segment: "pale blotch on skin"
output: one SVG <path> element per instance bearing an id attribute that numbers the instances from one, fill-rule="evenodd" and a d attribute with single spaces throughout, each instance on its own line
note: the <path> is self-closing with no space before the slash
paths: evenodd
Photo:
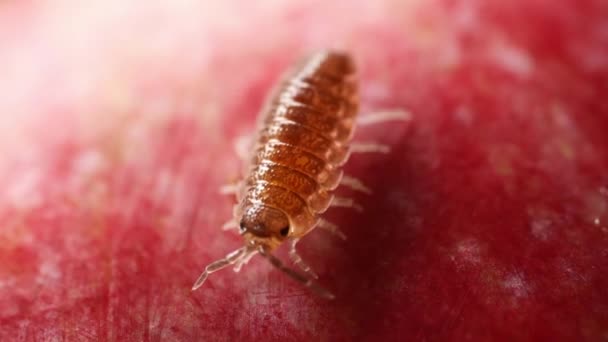
<path id="1" fill-rule="evenodd" d="M 465 106 L 459 106 L 454 113 L 454 117 L 460 122 L 464 125 L 468 127 L 473 123 L 474 118 L 474 114 L 472 110 L 469 107 Z"/>
<path id="2" fill-rule="evenodd" d="M 552 222 L 548 219 L 542 218 L 537 219 L 531 219 L 530 225 L 531 233 L 536 239 L 543 241 L 547 241 L 550 237 L 552 233 Z"/>
<path id="3" fill-rule="evenodd" d="M 108 162 L 104 155 L 97 149 L 92 148 L 78 154 L 72 164 L 71 177 L 69 183 L 71 188 L 77 191 L 81 188 L 90 184 L 97 175 L 108 167 Z"/>
<path id="4" fill-rule="evenodd" d="M 38 267 L 38 273 L 35 280 L 36 284 L 45 286 L 46 287 L 51 287 L 60 281 L 63 275 L 62 271 L 59 267 L 57 260 L 53 260 L 56 258 L 49 258 L 48 254 L 45 259 L 41 261 Z"/>
<path id="5" fill-rule="evenodd" d="M 530 206 L 527 208 L 528 220 L 528 225 L 532 236 L 541 241 L 549 241 L 554 235 L 559 226 L 560 216 L 551 209 L 540 205 L 538 206 Z"/>
<path id="6" fill-rule="evenodd" d="M 481 263 L 481 248 L 479 242 L 475 239 L 470 238 L 460 241 L 455 247 L 455 249 L 450 258 L 452 261 L 459 265 L 477 265 Z"/>
<path id="7" fill-rule="evenodd" d="M 526 210 L 528 217 L 528 227 L 533 237 L 541 241 L 550 241 L 560 229 L 564 229 L 562 214 L 556 212 L 551 208 L 541 205 L 530 205 Z"/>
<path id="8" fill-rule="evenodd" d="M 553 102 L 550 107 L 550 111 L 552 118 L 554 124 L 559 128 L 569 132 L 576 132 L 578 128 L 576 126 L 572 120 L 570 116 L 566 107 L 562 104 L 558 102 Z"/>
<path id="9" fill-rule="evenodd" d="M 442 46 L 442 52 L 436 56 L 437 69 L 438 68 L 443 71 L 448 71 L 453 70 L 460 66 L 462 62 L 462 57 L 463 53 L 461 44 L 457 43 L 454 39 L 450 40 L 447 40 L 444 46 Z"/>
<path id="10" fill-rule="evenodd" d="M 521 275 L 517 274 L 509 274 L 502 283 L 503 288 L 507 290 L 511 295 L 512 297 L 517 298 L 524 298 L 529 296 L 531 290 L 530 287 L 526 281 Z"/>
<path id="11" fill-rule="evenodd" d="M 43 171 L 39 168 L 29 168 L 24 172 L 16 172 L 12 177 L 11 181 L 6 189 L 4 194 L 7 205 L 19 210 L 25 210 L 33 208 L 41 204 L 42 199 L 42 195 L 40 191 L 40 185 L 43 181 L 42 176 Z"/>
<path id="12" fill-rule="evenodd" d="M 533 58 L 527 51 L 522 48 L 517 46 L 510 42 L 503 40 L 498 40 L 498 42 L 490 47 L 489 54 L 496 66 L 517 76 L 523 78 L 529 78 L 534 71 L 535 65 Z"/>
<path id="13" fill-rule="evenodd" d="M 574 160 L 576 156 L 576 151 L 571 143 L 579 137 L 578 129 L 574 123 L 573 123 L 567 110 L 562 104 L 556 102 L 551 105 L 550 112 L 555 126 L 560 133 L 555 136 L 565 137 L 567 138 L 561 138 L 555 142 L 555 148 L 560 155 L 562 157 L 570 161 Z"/>

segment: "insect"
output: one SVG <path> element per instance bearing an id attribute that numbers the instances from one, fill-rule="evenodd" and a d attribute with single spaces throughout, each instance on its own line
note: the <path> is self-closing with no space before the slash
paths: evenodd
<path id="1" fill-rule="evenodd" d="M 237 273 L 254 255 L 259 254 L 281 271 L 325 298 L 334 298 L 332 294 L 314 281 L 318 277 L 297 253 L 296 246 L 301 238 L 317 227 L 326 229 L 344 238 L 337 226 L 319 217 L 331 206 L 361 209 L 352 199 L 335 196 L 333 192 L 340 184 L 369 194 L 370 190 L 357 179 L 343 175 L 342 167 L 353 152 L 388 152 L 388 146 L 372 143 L 351 143 L 357 119 L 359 101 L 357 77 L 354 62 L 350 56 L 343 53 L 327 51 L 314 54 L 297 67 L 282 81 L 271 95 L 258 120 L 258 128 L 250 152 L 244 179 L 233 186 L 227 187 L 225 192 L 236 195 L 238 204 L 234 206 L 233 217 L 224 227 L 237 229 L 244 240 L 244 246 L 208 265 L 193 286 L 192 290 L 198 289 L 210 274 L 232 265 Z M 391 111 L 367 116 L 360 122 L 364 124 L 407 119 L 407 114 L 399 111 Z M 288 267 L 272 253 L 275 249 L 286 242 L 290 244 L 289 258 L 303 273 Z"/>

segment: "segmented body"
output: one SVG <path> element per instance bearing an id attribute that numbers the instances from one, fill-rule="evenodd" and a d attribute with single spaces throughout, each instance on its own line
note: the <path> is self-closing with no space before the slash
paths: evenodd
<path id="1" fill-rule="evenodd" d="M 248 173 L 241 184 L 235 214 L 237 221 L 247 221 L 247 216 L 262 212 L 266 208 L 273 208 L 285 214 L 289 221 L 289 237 L 301 237 L 315 227 L 319 215 L 329 207 L 333 197 L 332 192 L 338 185 L 342 176 L 342 166 L 348 158 L 350 142 L 358 109 L 358 92 L 353 61 L 347 55 L 330 52 L 315 54 L 280 84 L 260 117 L 257 137 L 253 146 Z"/>
<path id="2" fill-rule="evenodd" d="M 323 52 L 312 56 L 284 80 L 275 91 L 259 118 L 258 129 L 246 175 L 236 192 L 238 203 L 235 207 L 234 220 L 227 227 L 237 226 L 244 241 L 244 246 L 208 265 L 192 287 L 193 291 L 201 286 L 210 274 L 232 265 L 236 272 L 256 254 L 263 256 L 275 267 L 325 298 L 333 298 L 332 294 L 312 281 L 314 274 L 296 253 L 295 246 L 299 239 L 318 225 L 331 230 L 331 224 L 318 218 L 332 203 L 333 197 L 332 192 L 341 182 L 343 165 L 349 157 L 349 146 L 353 133 L 358 106 L 358 92 L 353 61 L 348 55 L 332 52 Z M 271 252 L 288 239 L 291 243 L 290 258 L 306 275 L 289 268 Z"/>

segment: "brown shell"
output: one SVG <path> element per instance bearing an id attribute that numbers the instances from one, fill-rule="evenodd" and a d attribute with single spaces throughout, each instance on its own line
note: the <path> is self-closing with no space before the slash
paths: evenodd
<path id="1" fill-rule="evenodd" d="M 353 61 L 348 55 L 332 52 L 317 53 L 307 60 L 278 86 L 260 118 L 258 131 L 246 177 L 242 184 L 240 202 L 235 213 L 239 222 L 247 213 L 244 208 L 256 204 L 278 209 L 288 217 L 291 227 L 291 236 L 297 237 L 305 234 L 315 226 L 318 215 L 327 209 L 332 199 L 331 191 L 336 188 L 342 176 L 341 166 L 346 162 L 358 107 L 358 92 Z"/>

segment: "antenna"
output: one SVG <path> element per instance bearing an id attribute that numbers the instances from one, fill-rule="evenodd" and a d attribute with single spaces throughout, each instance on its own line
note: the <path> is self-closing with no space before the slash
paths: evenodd
<path id="1" fill-rule="evenodd" d="M 248 250 L 247 247 L 243 247 L 230 253 L 225 257 L 214 262 L 205 267 L 205 271 L 201 274 L 192 287 L 192 291 L 194 291 L 201 287 L 209 275 L 210 274 L 220 270 L 229 266 L 233 264 L 242 259 Z"/>

